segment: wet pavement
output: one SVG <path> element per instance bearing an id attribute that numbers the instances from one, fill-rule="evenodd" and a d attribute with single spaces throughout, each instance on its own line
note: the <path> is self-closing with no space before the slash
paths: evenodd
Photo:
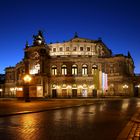
<path id="1" fill-rule="evenodd" d="M 53 110 L 63 108 L 75 107 L 79 106 L 84 105 L 94 104 L 98 102 L 98 103 L 105 99 L 53 99 L 33 100 L 30 102 L 26 102 L 23 100 L 18 100 L 8 99 L 10 100 L 4 99 L 6 100 L 2 99 L 4 100 L 0 100 L 0 117 L 8 116 L 11 115 L 15 115 L 33 113 L 40 112 L 48 110 Z"/>
<path id="2" fill-rule="evenodd" d="M 94 102 L 94 105 L 76 107 L 70 108 L 66 108 L 55 110 L 50 110 L 48 111 L 35 113 L 18 115 L 14 116 L 0 117 L 0 140 L 115 140 L 122 130 L 130 120 L 131 118 L 137 111 L 140 107 L 140 99 L 131 99 L 101 100 L 98 102 Z M 26 104 L 27 106 L 32 103 L 27 104 Z"/>

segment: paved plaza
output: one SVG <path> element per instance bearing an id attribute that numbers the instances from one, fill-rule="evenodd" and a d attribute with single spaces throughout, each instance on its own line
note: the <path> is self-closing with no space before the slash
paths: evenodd
<path id="1" fill-rule="evenodd" d="M 96 99 L 92 100 L 94 99 L 52 99 L 36 100 L 31 100 L 31 102 L 25 102 L 24 100 L 4 99 L 2 100 L 1 98 L 0 103 L 0 117 L 12 115 L 26 114 L 30 113 L 43 112 L 43 111 L 59 109 L 72 107 L 76 107 L 84 105 L 88 105 L 93 104 L 97 102 L 99 102 L 103 99 L 98 100 Z"/>
<path id="2" fill-rule="evenodd" d="M 75 127 L 80 127 L 81 131 L 83 130 L 83 131 L 87 130 L 92 131 L 92 128 L 95 134 L 94 135 L 92 134 L 88 136 L 89 140 L 93 138 L 98 139 L 102 137 L 96 136 L 96 131 L 98 132 L 97 130 L 102 128 L 103 134 L 103 135 L 107 135 L 104 129 L 114 129 L 114 137 L 115 137 L 119 140 L 139 140 L 140 138 L 140 99 L 124 99 L 118 98 L 112 99 L 108 98 L 108 99 L 101 98 L 99 99 L 53 99 L 55 100 L 50 99 L 40 100 L 42 101 L 37 100 L 33 100 L 30 102 L 24 102 L 24 100 L 0 100 L 0 116 L 1 122 L 0 120 L 1 125 L 0 130 L 0 135 L 3 139 L 14 140 L 14 137 L 10 139 L 9 138 L 9 137 L 5 139 L 4 135 L 2 135 L 6 132 L 4 131 L 6 126 L 3 126 L 3 124 L 8 125 L 9 125 L 9 121 L 5 123 L 5 121 L 12 117 L 17 116 L 17 121 L 19 118 L 26 119 L 22 116 L 25 114 L 30 114 L 30 115 L 38 113 L 45 113 L 47 116 L 47 120 L 49 116 L 47 114 L 51 114 L 53 112 L 49 112 L 47 113 L 47 111 L 63 110 L 63 114 L 72 108 L 74 109 L 72 110 L 83 110 L 81 107 L 85 108 L 82 114 L 85 119 L 86 115 L 87 115 L 88 119 L 86 122 L 91 123 L 95 123 L 93 127 L 90 123 L 87 127 L 85 123 L 83 128 L 81 128 L 81 120 L 80 123 L 81 118 L 81 114 L 76 115 L 75 118 L 78 118 L 77 122 L 78 126 L 74 123 L 76 122 L 72 120 L 65 120 L 67 117 L 62 120 L 57 120 L 58 114 L 60 117 L 60 113 L 56 112 L 57 116 L 54 121 L 59 122 L 60 126 L 57 125 L 57 127 L 63 130 L 64 134 L 63 138 L 59 135 L 63 135 L 61 130 L 61 133 L 60 131 L 56 130 L 57 140 L 62 139 L 67 135 L 70 135 L 69 136 L 68 140 L 73 136 L 75 140 L 79 139 L 80 140 L 84 139 L 84 134 L 86 138 L 87 137 L 87 133 L 86 136 L 84 133 L 83 138 L 78 134 L 80 134 L 79 129 L 75 129 L 77 128 Z M 44 121 L 45 117 L 42 118 L 37 122 L 42 131 L 46 130 L 45 129 L 44 126 L 42 130 L 42 120 Z M 48 138 L 53 139 L 52 135 L 50 131 L 47 136 L 43 133 L 44 136 L 41 136 L 41 138 L 46 139 L 44 138 L 48 136 Z M 73 130 L 69 130 L 73 132 L 70 133 L 67 129 L 70 127 L 74 127 L 73 129 L 77 131 L 77 135 Z M 35 139 L 33 135 L 34 133 L 30 132 L 30 140 Z M 119 102 L 118 107 L 117 106 L 117 105 L 110 107 L 111 104 L 115 104 L 115 102 Z M 116 124 L 116 128 L 111 128 L 112 123 Z M 72 116 L 71 111 L 68 111 L 69 116 L 73 117 Z M 131 107 L 131 113 L 126 109 L 130 108 Z M 36 115 L 32 115 L 34 116 L 28 118 L 36 118 Z M 95 115 L 96 116 L 95 118 L 97 118 L 95 122 L 93 121 Z M 115 123 L 115 116 L 117 120 L 117 116 L 118 114 L 118 119 Z M 108 139 L 114 139 L 111 135 Z M 121 122 L 119 127 L 117 121 Z M 126 117 L 121 117 L 126 113 Z M 103 121 L 100 117 L 104 117 L 104 121 Z M 31 131 L 29 127 L 27 133 Z M 116 131 L 117 127 L 121 130 Z M 121 107 L 121 112 L 119 110 L 119 106 Z M 50 127 L 55 127 L 52 125 L 56 125 L 56 124 L 51 124 L 52 126 Z M 118 110 L 114 111 L 114 108 L 118 109 Z M 20 130 L 20 133 L 16 134 L 19 136 L 21 132 Z M 29 139 L 29 135 L 25 138 Z M 132 105 L 131 104 L 131 102 L 135 102 Z M 109 110 L 108 111 L 107 106 L 109 106 Z M 30 127 L 33 129 L 34 125 Z M 12 130 L 9 131 L 13 131 L 13 126 L 12 125 Z M 100 112 L 102 115 L 104 116 L 100 116 Z M 107 125 L 103 123 L 108 123 L 108 125 Z M 105 140 L 107 136 L 104 136 Z M 7 134 L 10 135 L 14 135 L 12 134 Z M 3 119 L 5 120 L 3 123 Z M 67 124 L 68 122 L 71 124 Z M 63 126 L 67 126 L 66 128 Z M 120 105 L 121 102 L 121 106 Z"/>

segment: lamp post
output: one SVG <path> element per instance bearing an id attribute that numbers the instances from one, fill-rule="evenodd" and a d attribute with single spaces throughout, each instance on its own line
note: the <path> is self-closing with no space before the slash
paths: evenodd
<path id="1" fill-rule="evenodd" d="M 140 83 L 138 86 L 138 97 L 140 97 Z"/>
<path id="2" fill-rule="evenodd" d="M 140 97 L 140 84 L 139 84 L 135 86 L 136 90 L 135 96 L 136 96 Z"/>
<path id="3" fill-rule="evenodd" d="M 92 71 L 93 76 L 93 80 L 94 88 L 94 93 L 97 94 L 98 86 L 98 81 L 99 83 L 98 79 L 99 81 L 98 72 L 98 66 L 97 65 L 93 65 L 92 67 L 93 73 Z"/>
<path id="4" fill-rule="evenodd" d="M 23 79 L 24 81 L 24 92 L 25 102 L 30 102 L 29 89 L 29 85 L 32 79 L 30 75 L 28 74 L 26 74 Z"/>
<path id="5" fill-rule="evenodd" d="M 0 97 L 2 97 L 2 92 L 3 92 L 2 88 L 0 88 Z"/>
<path id="6" fill-rule="evenodd" d="M 124 89 L 126 95 L 126 90 L 128 89 L 128 85 L 124 84 L 126 85 L 123 85 L 123 89 Z"/>

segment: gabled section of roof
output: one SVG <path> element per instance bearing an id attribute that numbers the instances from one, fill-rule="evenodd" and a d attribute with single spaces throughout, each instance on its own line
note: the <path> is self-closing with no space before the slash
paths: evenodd
<path id="1" fill-rule="evenodd" d="M 91 39 L 76 37 L 78 38 L 73 38 L 70 40 L 68 41 L 75 42 L 83 42 L 94 43 L 98 40 L 91 40 Z"/>

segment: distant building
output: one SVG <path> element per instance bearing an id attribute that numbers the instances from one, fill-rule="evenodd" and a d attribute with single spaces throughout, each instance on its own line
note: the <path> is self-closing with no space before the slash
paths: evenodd
<path id="1" fill-rule="evenodd" d="M 46 44 L 45 40 L 41 31 L 39 31 L 37 35 L 33 36 L 34 40 L 32 45 L 26 44 L 24 51 L 24 58 L 14 67 L 7 67 L 5 70 L 6 74 L 5 87 L 5 96 L 20 97 L 24 97 L 24 86 L 23 77 L 27 72 L 33 77 L 29 85 L 29 91 L 30 97 L 49 97 L 53 98 L 62 97 L 83 97 L 110 96 L 117 96 L 115 95 L 124 96 L 134 96 L 134 84 L 133 80 L 134 74 L 134 63 L 129 51 L 127 56 L 123 55 L 124 54 L 113 55 L 110 49 L 103 43 L 101 39 L 93 40 L 85 38 L 81 38 L 76 34 L 73 38 L 68 41 L 61 43 L 56 43 Z"/>
<path id="2" fill-rule="evenodd" d="M 4 93 L 5 87 L 4 88 L 5 78 L 5 74 L 0 74 L 0 97 L 4 97 Z"/>

